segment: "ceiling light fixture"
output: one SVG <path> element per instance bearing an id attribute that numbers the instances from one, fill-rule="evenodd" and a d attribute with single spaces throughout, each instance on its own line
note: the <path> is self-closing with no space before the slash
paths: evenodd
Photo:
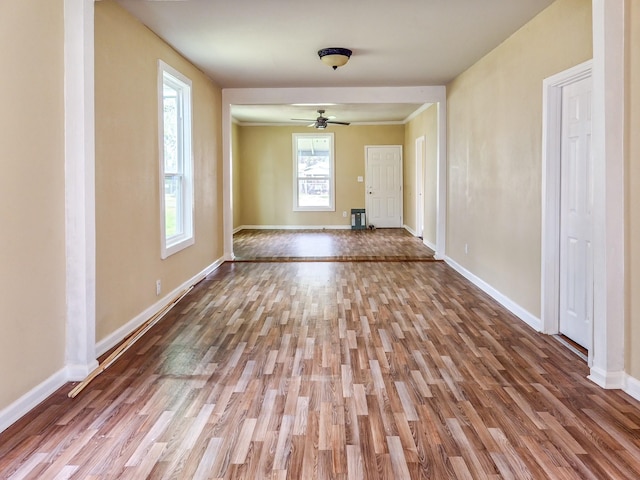
<path id="1" fill-rule="evenodd" d="M 331 67 L 335 70 L 340 67 L 346 64 L 352 54 L 352 51 L 348 49 L 339 47 L 331 47 L 329 48 L 325 48 L 318 51 L 319 58 L 327 65 Z"/>

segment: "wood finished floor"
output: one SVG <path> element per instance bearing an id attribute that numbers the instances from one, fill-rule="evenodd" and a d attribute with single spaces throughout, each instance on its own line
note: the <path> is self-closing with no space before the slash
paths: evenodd
<path id="1" fill-rule="evenodd" d="M 640 479 L 640 404 L 621 391 L 604 391 L 585 378 L 589 371 L 583 361 L 551 337 L 538 335 L 441 262 L 259 262 L 225 264 L 202 282 L 130 350 L 74 399 L 66 397 L 73 384 L 67 385 L 0 436 L 0 478 L 23 479 L 223 479 L 499 479 Z"/>
<path id="2" fill-rule="evenodd" d="M 421 239 L 413 236 L 404 229 L 377 229 L 373 231 L 367 230 L 299 230 L 295 231 L 271 230 L 242 230 L 234 235 L 234 253 L 237 261 L 368 261 L 372 260 L 383 261 L 433 261 L 434 252 L 423 244 Z"/>

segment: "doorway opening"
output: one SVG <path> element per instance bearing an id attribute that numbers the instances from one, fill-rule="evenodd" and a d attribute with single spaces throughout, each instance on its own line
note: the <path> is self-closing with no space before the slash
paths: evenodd
<path id="1" fill-rule="evenodd" d="M 593 226 L 590 214 L 593 206 L 593 163 L 591 159 L 591 60 L 544 80 L 544 87 L 543 169 L 542 190 L 543 235 L 542 240 L 542 328 L 544 333 L 565 336 L 564 344 L 571 346 L 571 342 L 590 352 L 593 339 L 593 254 L 591 250 Z M 582 117 L 582 129 L 589 129 L 576 135 L 571 124 L 577 115 Z"/>

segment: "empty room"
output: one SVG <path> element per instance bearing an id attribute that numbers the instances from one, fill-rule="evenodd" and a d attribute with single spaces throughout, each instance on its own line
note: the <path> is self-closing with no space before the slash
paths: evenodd
<path id="1" fill-rule="evenodd" d="M 0 57 L 5 65 L 0 126 L 3 172 L 0 184 L 2 231 L 0 342 L 0 479 L 254 479 L 524 478 L 627 479 L 640 477 L 640 226 L 638 211 L 640 100 L 640 7 L 635 0 L 494 0 L 327 2 L 183 0 L 25 0 L 0 4 Z"/>

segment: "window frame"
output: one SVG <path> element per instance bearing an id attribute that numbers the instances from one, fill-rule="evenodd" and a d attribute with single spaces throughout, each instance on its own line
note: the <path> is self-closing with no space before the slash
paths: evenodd
<path id="1" fill-rule="evenodd" d="M 161 259 L 165 259 L 195 243 L 194 212 L 194 177 L 193 154 L 192 101 L 192 83 L 190 79 L 163 61 L 158 59 L 158 130 L 159 152 L 159 192 L 160 216 Z M 178 91 L 181 117 L 178 123 L 178 172 L 166 173 L 165 152 L 164 92 L 165 83 Z M 180 232 L 171 236 L 167 236 L 166 227 L 166 203 L 165 182 L 168 177 L 179 178 L 181 194 L 180 196 L 181 206 L 176 216 L 180 221 Z"/>
<path id="2" fill-rule="evenodd" d="M 311 212 L 316 211 L 320 212 L 335 211 L 335 138 L 333 132 L 323 132 L 321 133 L 292 133 L 292 140 L 293 174 L 293 211 Z M 298 175 L 298 138 L 307 138 L 311 137 L 328 137 L 330 142 L 329 152 L 330 158 L 329 164 L 330 168 L 330 173 L 328 177 L 319 177 L 322 178 L 328 178 L 329 182 L 329 206 L 303 206 L 299 205 L 299 181 L 306 178 Z"/>

